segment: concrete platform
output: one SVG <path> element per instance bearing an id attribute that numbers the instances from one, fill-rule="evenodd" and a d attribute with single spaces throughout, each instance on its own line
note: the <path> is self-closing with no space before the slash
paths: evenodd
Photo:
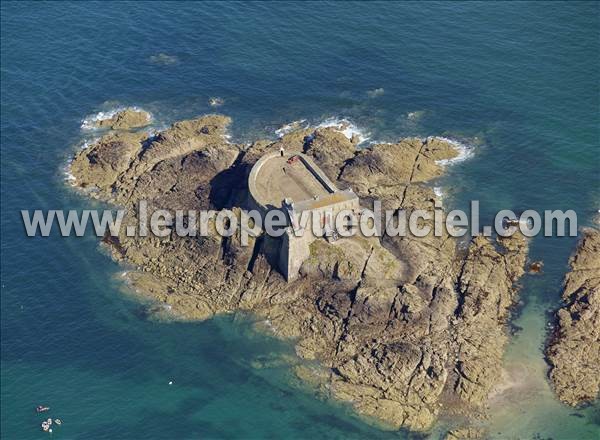
<path id="1" fill-rule="evenodd" d="M 282 201 L 286 198 L 290 198 L 295 202 L 310 200 L 316 197 L 322 198 L 333 193 L 316 177 L 303 161 L 297 160 L 292 163 L 288 163 L 289 156 L 279 157 L 273 157 L 264 163 L 256 177 L 256 197 L 265 205 L 277 208 L 282 207 Z"/>

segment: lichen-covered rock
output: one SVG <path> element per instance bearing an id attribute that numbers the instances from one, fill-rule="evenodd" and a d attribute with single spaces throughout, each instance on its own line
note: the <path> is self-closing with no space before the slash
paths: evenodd
<path id="1" fill-rule="evenodd" d="M 547 350 L 548 361 L 552 367 L 549 376 L 558 398 L 565 403 L 574 406 L 593 401 L 599 397 L 600 388 L 600 230 L 593 228 L 583 229 L 583 235 L 576 251 L 570 261 L 570 272 L 566 274 L 563 293 L 564 306 L 557 311 L 558 323 L 557 331 L 552 337 Z"/>
<path id="2" fill-rule="evenodd" d="M 305 153 L 312 156 L 321 168 L 333 181 L 337 180 L 344 163 L 356 154 L 356 146 L 340 131 L 332 127 L 319 128 L 312 133 L 307 140 L 304 149 Z"/>
<path id="3" fill-rule="evenodd" d="M 218 115 L 209 115 L 201 118 L 179 122 L 153 137 L 145 133 L 115 132 L 107 134 L 75 156 L 71 166 L 71 173 L 75 177 L 77 186 L 96 189 L 95 196 L 105 200 L 120 204 L 132 203 L 140 199 L 151 200 L 169 209 L 208 209 L 210 196 L 216 205 L 222 205 L 229 196 L 234 179 L 228 171 L 241 152 L 238 146 L 228 143 L 224 137 L 231 119 Z"/>
<path id="4" fill-rule="evenodd" d="M 434 138 L 430 140 L 423 140 L 415 138 L 409 138 L 395 144 L 377 144 L 360 151 L 346 164 L 340 177 L 345 182 L 353 186 L 358 193 L 367 194 L 372 188 L 385 187 L 392 185 L 404 185 L 429 180 L 442 174 L 442 168 L 435 161 L 448 156 L 442 153 L 441 144 L 451 149 L 450 145 Z"/>
<path id="5" fill-rule="evenodd" d="M 103 197 L 108 197 L 110 189 L 120 175 L 127 171 L 142 149 L 142 143 L 146 135 L 137 133 L 120 132 L 108 134 L 75 156 L 70 167 L 72 175 L 76 177 L 76 184 L 83 188 L 95 188 L 103 192 Z"/>
<path id="6" fill-rule="evenodd" d="M 451 142 L 445 138 L 433 137 L 428 137 L 424 142 L 424 147 L 422 151 L 422 154 L 437 161 L 448 160 L 456 158 L 459 154 L 456 147 L 455 143 Z"/>
<path id="7" fill-rule="evenodd" d="M 483 408 L 492 385 L 497 381 L 507 333 L 508 308 L 517 300 L 514 284 L 524 272 L 528 243 L 519 236 L 493 243 L 485 237 L 474 238 L 466 254 L 458 249 L 457 241 L 448 235 L 362 237 L 344 238 L 333 244 L 320 239 L 312 243 L 310 257 L 302 265 L 299 278 L 289 283 L 274 268 L 279 242 L 269 236 L 251 237 L 249 246 L 242 246 L 240 236 L 220 237 L 210 222 L 207 236 L 198 237 L 125 235 L 105 238 L 115 258 L 140 268 L 127 274 L 132 285 L 186 319 L 207 319 L 219 313 L 247 310 L 264 319 L 264 327 L 279 337 L 293 340 L 299 357 L 320 361 L 319 373 L 298 364 L 294 370 L 326 394 L 352 403 L 359 413 L 381 420 L 391 427 L 427 430 L 438 416 L 459 407 Z M 376 199 L 398 217 L 397 209 L 434 211 L 436 196 L 424 182 L 444 172 L 438 161 L 456 156 L 453 144 L 437 138 L 402 140 L 395 144 L 379 145 L 361 150 L 335 127 L 292 131 L 276 141 L 257 141 L 245 148 L 229 143 L 224 135 L 230 119 L 215 115 L 177 123 L 152 138 L 121 133 L 109 135 L 77 155 L 71 168 L 78 186 L 98 188 L 97 197 L 127 207 L 126 225 L 138 224 L 134 207 L 144 199 L 152 209 L 247 209 L 247 176 L 252 166 L 264 153 L 280 149 L 307 153 L 339 187 L 352 186 L 366 208 Z"/>
<path id="8" fill-rule="evenodd" d="M 217 115 L 209 115 L 200 118 L 178 122 L 172 125 L 169 129 L 162 131 L 148 141 L 149 143 L 136 162 L 132 163 L 131 167 L 134 172 L 134 176 L 138 176 L 154 167 L 158 163 L 167 159 L 181 156 L 194 151 L 200 151 L 210 146 L 229 146 L 224 137 L 227 128 L 231 121 L 228 117 Z"/>
<path id="9" fill-rule="evenodd" d="M 523 275 L 527 251 L 527 240 L 522 236 L 516 234 L 509 238 L 498 239 L 499 249 L 483 237 L 479 236 L 473 240 L 458 278 L 458 288 L 461 293 L 461 303 L 456 311 L 457 321 L 456 325 L 457 361 L 453 372 L 454 380 L 453 385 L 455 393 L 465 401 L 477 403 L 485 400 L 501 372 L 503 353 L 508 337 L 504 328 L 498 323 L 506 323 L 509 313 L 509 308 L 515 303 L 516 291 L 513 284 Z"/>

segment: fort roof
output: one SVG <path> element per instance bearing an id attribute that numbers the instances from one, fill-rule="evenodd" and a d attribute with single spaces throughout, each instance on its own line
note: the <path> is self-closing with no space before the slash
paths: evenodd
<path id="1" fill-rule="evenodd" d="M 357 198 L 356 194 L 351 191 L 340 191 L 333 193 L 317 199 L 308 200 L 304 200 L 300 202 L 294 204 L 294 207 L 297 212 L 323 208 L 335 204 L 343 202 L 352 200 Z"/>
<path id="2" fill-rule="evenodd" d="M 313 209 L 324 206 L 329 203 L 336 203 L 337 199 L 344 198 L 346 193 L 340 193 L 338 189 L 308 156 L 301 154 L 283 155 L 278 151 L 263 156 L 254 166 L 249 177 L 249 187 L 251 195 L 259 206 L 268 209 L 281 208 L 284 199 L 290 199 L 307 209 Z"/>

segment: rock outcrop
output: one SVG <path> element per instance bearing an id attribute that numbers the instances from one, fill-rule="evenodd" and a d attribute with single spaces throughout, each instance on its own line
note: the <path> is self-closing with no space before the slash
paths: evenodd
<path id="1" fill-rule="evenodd" d="M 93 121 L 90 125 L 96 128 L 109 128 L 113 130 L 127 130 L 146 126 L 151 123 L 152 117 L 148 112 L 142 110 L 131 108 L 127 108 L 117 112 L 109 118 Z"/>
<path id="2" fill-rule="evenodd" d="M 125 234 L 127 225 L 138 226 L 137 207 L 143 199 L 150 209 L 247 209 L 247 176 L 253 164 L 265 153 L 283 148 L 308 154 L 340 188 L 352 186 L 366 208 L 375 200 L 394 213 L 391 218 L 382 217 L 388 227 L 398 224 L 403 211 L 439 209 L 434 192 L 425 182 L 444 173 L 439 161 L 457 156 L 452 144 L 438 138 L 410 139 L 360 150 L 336 128 L 303 129 L 292 132 L 275 141 L 258 141 L 247 147 L 229 143 L 224 136 L 229 119 L 221 116 L 208 116 L 179 123 L 151 138 L 123 132 L 110 133 L 77 155 L 71 168 L 76 184 L 100 199 L 126 207 L 128 213 L 118 237 L 105 237 L 115 258 L 140 268 L 127 274 L 134 286 L 186 319 L 207 319 L 219 313 L 247 310 L 262 318 L 276 335 L 294 341 L 299 357 L 318 360 L 322 369 L 310 369 L 296 364 L 297 373 L 328 395 L 352 403 L 359 413 L 374 417 L 391 427 L 427 430 L 441 413 L 482 409 L 498 376 L 507 335 L 506 321 L 517 294 L 515 284 L 524 271 L 528 242 L 519 235 L 494 241 L 477 236 L 465 250 L 446 231 L 438 238 L 432 232 L 421 238 L 412 235 L 344 238 L 332 244 L 320 239 L 311 244 L 311 256 L 303 263 L 298 280 L 288 283 L 274 268 L 272 256 L 278 242 L 269 236 L 250 237 L 250 246 L 242 246 L 240 235 L 220 237 L 209 220 L 203 236 Z"/>
<path id="3" fill-rule="evenodd" d="M 558 397 L 562 402 L 574 406 L 590 402 L 598 398 L 600 389 L 600 230 L 593 228 L 583 230 L 583 235 L 576 251 L 570 260 L 570 271 L 565 277 L 563 294 L 564 306 L 557 311 L 558 325 L 547 349 L 547 357 L 551 367 L 549 378 Z"/>

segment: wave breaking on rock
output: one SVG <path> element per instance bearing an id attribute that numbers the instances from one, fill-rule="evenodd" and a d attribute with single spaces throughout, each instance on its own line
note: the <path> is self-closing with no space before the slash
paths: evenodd
<path id="1" fill-rule="evenodd" d="M 107 111 L 102 111 L 84 118 L 80 127 L 84 130 L 106 129 L 117 130 L 127 130 L 147 126 L 152 122 L 153 118 L 149 112 L 136 107 L 121 107 Z"/>

